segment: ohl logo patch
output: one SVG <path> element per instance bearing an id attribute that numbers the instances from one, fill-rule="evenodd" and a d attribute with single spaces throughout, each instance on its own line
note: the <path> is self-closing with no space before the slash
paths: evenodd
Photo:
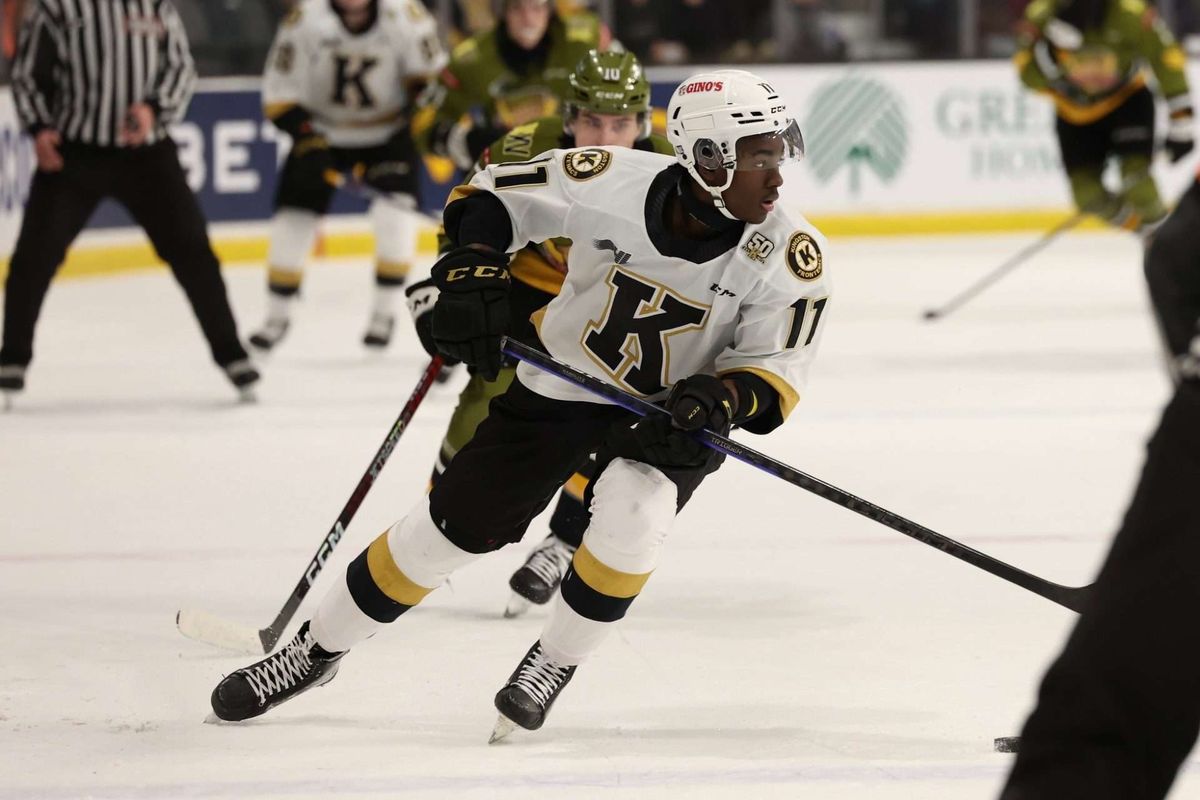
<path id="1" fill-rule="evenodd" d="M 862 192 L 864 173 L 870 173 L 886 184 L 893 181 L 901 169 L 909 151 L 909 126 L 900 97 L 886 85 L 874 79 L 854 76 L 828 82 L 818 89 L 809 105 L 810 110 L 804 126 L 808 147 L 806 162 L 817 180 L 823 184 L 830 183 L 840 172 L 847 171 L 851 193 L 857 196 Z"/>
<path id="2" fill-rule="evenodd" d="M 609 151 L 600 149 L 586 149 L 570 152 L 564 157 L 563 168 L 569 177 L 578 181 L 588 180 L 598 176 L 608 169 L 612 159 L 612 155 Z"/>

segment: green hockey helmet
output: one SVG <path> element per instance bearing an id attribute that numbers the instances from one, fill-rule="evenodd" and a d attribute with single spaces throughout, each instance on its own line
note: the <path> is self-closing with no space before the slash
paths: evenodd
<path id="1" fill-rule="evenodd" d="M 643 129 L 643 136 L 649 134 L 650 87 L 639 60 L 631 52 L 599 51 L 594 49 L 588 51 L 581 59 L 570 76 L 564 108 L 568 122 L 582 110 L 611 115 L 637 114 Z"/>

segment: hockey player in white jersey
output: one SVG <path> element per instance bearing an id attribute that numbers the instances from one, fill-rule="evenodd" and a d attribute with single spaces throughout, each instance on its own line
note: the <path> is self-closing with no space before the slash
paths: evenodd
<path id="1" fill-rule="evenodd" d="M 267 59 L 263 85 L 264 112 L 274 124 L 292 138 L 292 146 L 279 174 L 268 256 L 268 314 L 265 324 L 249 339 L 259 350 L 271 350 L 287 333 L 305 262 L 313 249 L 319 218 L 328 208 L 339 173 L 350 173 L 351 178 L 392 197 L 373 202 L 369 211 L 376 242 L 375 299 L 364 340 L 367 346 L 386 347 L 394 327 L 394 307 L 415 249 L 416 222 L 403 205 L 415 208 L 418 177 L 415 151 L 407 121 L 416 96 L 446 62 L 433 19 L 418 0 L 304 0 L 282 23 Z"/>
<path id="2" fill-rule="evenodd" d="M 677 87 L 668 109 L 668 135 L 677 157 L 624 149 L 590 148 L 550 151 L 527 162 L 493 165 L 482 171 L 446 206 L 446 232 L 459 245 L 433 267 L 441 289 L 432 328 L 442 351 L 493 375 L 501 365 L 500 338 L 508 328 L 508 256 L 526 243 L 564 235 L 572 240 L 566 283 L 536 322 L 543 344 L 553 357 L 665 407 L 669 413 L 641 418 L 523 364 L 507 392 L 492 402 L 490 413 L 426 498 L 362 552 L 285 649 L 220 681 L 211 697 L 218 718 L 244 720 L 332 678 L 345 651 L 419 603 L 455 570 L 520 537 L 583 457 L 597 451 L 597 477 L 588 489 L 592 517 L 543 630 L 495 698 L 501 718 L 493 739 L 518 727 L 538 729 L 562 688 L 628 609 L 653 571 L 676 514 L 722 459 L 691 436 L 701 427 L 725 434 L 732 425 L 763 434 L 782 424 L 798 399 L 824 327 L 829 288 L 824 239 L 808 222 L 777 207 L 782 167 L 803 155 L 802 139 L 783 99 L 767 83 L 745 71 L 723 70 L 697 75 Z"/>

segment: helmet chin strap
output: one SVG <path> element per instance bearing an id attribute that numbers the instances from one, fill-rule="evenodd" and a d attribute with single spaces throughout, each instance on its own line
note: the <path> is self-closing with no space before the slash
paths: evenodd
<path id="1" fill-rule="evenodd" d="M 727 190 L 732 183 L 734 170 L 726 166 L 726 181 L 719 187 L 708 184 L 703 178 L 694 164 L 690 164 L 685 167 L 692 177 L 713 199 L 713 206 L 725 219 L 737 222 L 743 222 L 728 212 L 723 199 L 723 192 Z M 717 229 L 724 227 L 719 219 L 714 220 L 719 224 L 712 224 L 711 220 L 715 219 L 710 209 L 697 201 L 689 192 L 683 191 L 685 209 L 694 217 L 710 227 Z"/>

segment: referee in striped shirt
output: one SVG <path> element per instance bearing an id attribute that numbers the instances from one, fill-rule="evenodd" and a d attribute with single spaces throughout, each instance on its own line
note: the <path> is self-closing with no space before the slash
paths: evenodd
<path id="1" fill-rule="evenodd" d="M 243 395 L 260 378 L 240 342 L 218 262 L 208 238 L 205 219 L 189 187 L 166 125 L 182 117 L 196 79 L 183 25 L 170 0 L 31 0 L 22 28 L 11 78 L 20 120 L 34 140 L 37 163 L 20 233 L 11 260 L 6 284 L 3 344 L 0 353 L 0 389 L 12 392 L 23 390 L 36 321 L 49 285 L 66 252 L 101 200 L 109 196 L 122 204 L 141 227 L 186 294 L 217 363 Z"/>

